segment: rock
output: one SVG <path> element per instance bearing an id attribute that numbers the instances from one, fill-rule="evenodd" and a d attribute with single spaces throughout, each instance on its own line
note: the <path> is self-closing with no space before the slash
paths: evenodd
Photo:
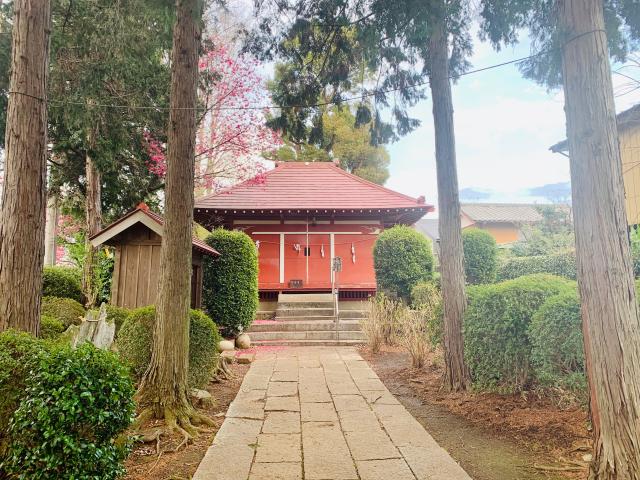
<path id="1" fill-rule="evenodd" d="M 213 405 L 214 403 L 213 399 L 211 395 L 208 391 L 200 389 L 192 388 L 190 392 L 191 399 L 194 406 L 203 407 L 208 407 Z"/>
<path id="2" fill-rule="evenodd" d="M 115 338 L 115 324 L 107 319 L 106 305 L 103 302 L 98 312 L 92 311 L 87 312 L 86 317 L 80 325 L 78 330 L 73 339 L 72 344 L 74 348 L 88 341 L 92 343 L 98 348 L 109 350 Z"/>
<path id="3" fill-rule="evenodd" d="M 251 340 L 248 334 L 246 333 L 242 333 L 236 338 L 235 343 L 236 347 L 240 349 L 247 349 L 251 347 Z"/>
<path id="4" fill-rule="evenodd" d="M 219 352 L 230 351 L 234 350 L 234 342 L 230 340 L 221 340 L 218 344 L 218 350 Z"/>
<path id="5" fill-rule="evenodd" d="M 240 354 L 236 356 L 236 360 L 238 364 L 251 364 L 255 356 L 254 354 Z"/>

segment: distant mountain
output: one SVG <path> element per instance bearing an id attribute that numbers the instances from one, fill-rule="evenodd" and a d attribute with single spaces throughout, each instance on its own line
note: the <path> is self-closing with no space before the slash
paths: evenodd
<path id="1" fill-rule="evenodd" d="M 470 202 L 476 202 L 489 199 L 492 195 L 492 192 L 487 190 L 481 190 L 470 187 L 460 189 L 459 193 L 459 197 L 461 201 Z"/>
<path id="2" fill-rule="evenodd" d="M 535 187 L 529 190 L 529 195 L 537 197 L 541 197 L 553 203 L 569 203 L 571 200 L 571 186 L 570 182 L 561 182 L 559 183 L 547 184 L 539 187 Z"/>

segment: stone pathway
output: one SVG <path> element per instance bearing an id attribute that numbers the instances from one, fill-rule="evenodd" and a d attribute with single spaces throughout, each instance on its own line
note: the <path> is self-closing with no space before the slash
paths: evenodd
<path id="1" fill-rule="evenodd" d="M 353 347 L 302 347 L 259 353 L 245 377 L 239 393 L 228 409 L 225 420 L 194 476 L 195 480 L 471 480 L 464 470 L 447 454 L 386 388 L 375 373 Z"/>

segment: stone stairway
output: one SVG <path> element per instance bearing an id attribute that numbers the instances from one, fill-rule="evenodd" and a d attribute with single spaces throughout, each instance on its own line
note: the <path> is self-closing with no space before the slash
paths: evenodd
<path id="1" fill-rule="evenodd" d="M 253 345 L 326 346 L 351 345 L 364 343 L 363 335 L 360 329 L 359 320 L 366 312 L 362 310 L 351 309 L 340 312 L 339 317 L 336 321 L 332 294 L 280 294 L 274 319 L 268 320 L 256 320 L 248 330 Z"/>

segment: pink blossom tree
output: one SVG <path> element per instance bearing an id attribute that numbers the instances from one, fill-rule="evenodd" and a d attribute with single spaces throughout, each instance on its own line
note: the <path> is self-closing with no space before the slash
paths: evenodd
<path id="1" fill-rule="evenodd" d="M 283 144 L 280 135 L 265 125 L 265 111 L 259 107 L 270 102 L 265 80 L 259 71 L 259 62 L 246 54 L 234 55 L 228 46 L 219 41 L 214 37 L 205 42 L 209 47 L 199 60 L 200 76 L 199 97 L 203 110 L 200 114 L 196 150 L 196 186 L 200 194 L 209 193 L 254 177 L 259 179 L 266 169 L 261 156 L 274 151 Z M 150 171 L 163 178 L 166 169 L 164 146 L 147 133 L 145 137 L 149 159 L 147 163 Z"/>

